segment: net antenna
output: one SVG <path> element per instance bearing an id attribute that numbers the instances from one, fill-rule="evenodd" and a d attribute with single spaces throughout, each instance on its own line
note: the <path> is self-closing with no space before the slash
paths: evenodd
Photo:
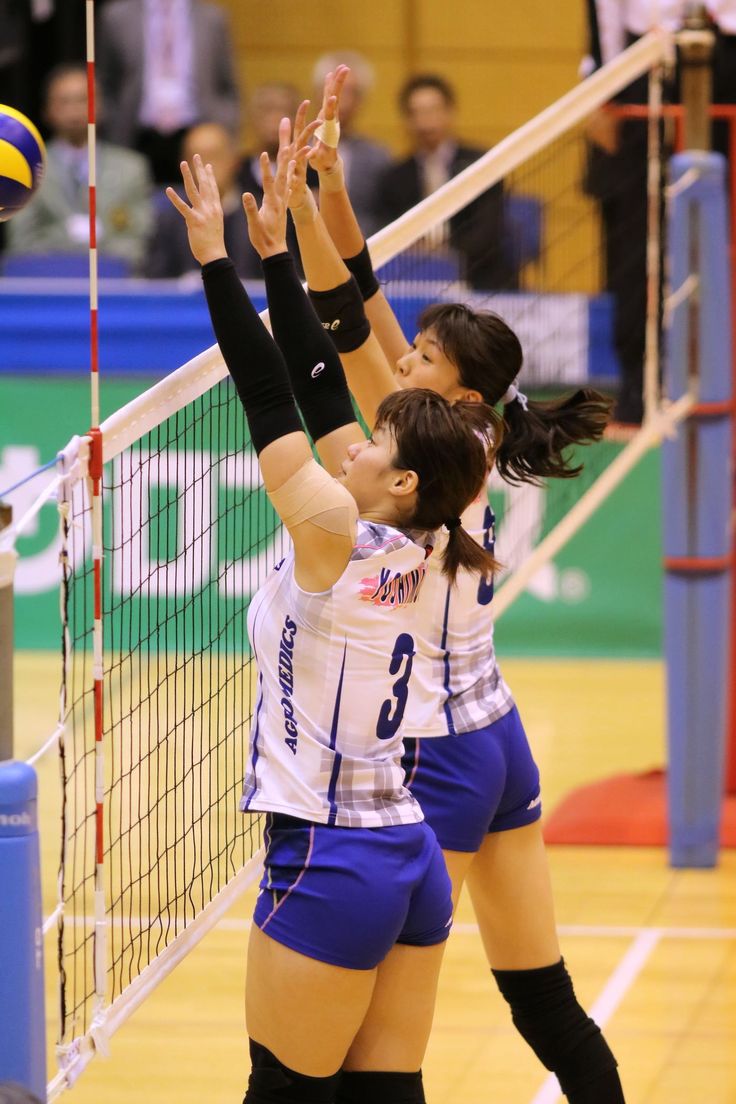
<path id="1" fill-rule="evenodd" d="M 64 788 L 64 823 L 59 906 L 60 1022 L 57 1071 L 48 1088 L 52 1100 L 73 1083 L 95 1053 L 106 1050 L 111 1035 L 258 874 L 261 821 L 237 813 L 249 721 L 258 700 L 257 676 L 247 646 L 245 615 L 249 596 L 289 545 L 264 493 L 244 416 L 215 345 L 103 421 L 97 431 L 69 443 L 60 462 L 64 632 L 64 679 L 59 740 Z M 554 390 L 588 378 L 597 357 L 590 303 L 611 312 L 600 291 L 600 248 L 593 210 L 581 187 L 584 120 L 635 79 L 668 60 L 672 37 L 654 31 L 515 132 L 369 242 L 375 264 L 397 266 L 385 287 L 407 330 L 425 301 L 465 299 L 474 306 L 497 309 L 521 335 L 530 386 Z M 510 571 L 494 600 L 497 616 L 525 589 L 543 601 L 560 580 L 550 556 L 569 539 L 654 442 L 673 430 L 695 401 L 687 390 L 649 412 L 645 426 L 624 449 L 606 442 L 586 450 L 585 474 L 556 488 L 498 485 L 499 555 Z M 534 249 L 528 249 L 529 225 L 521 225 L 525 259 L 514 287 L 487 289 L 472 274 L 438 276 L 437 257 L 429 255 L 430 272 L 420 277 L 415 246 L 436 225 L 455 226 L 472 204 L 500 181 L 510 201 L 532 192 L 544 218 Z M 105 575 L 95 569 L 95 549 L 105 553 Z M 487 247 L 508 247 L 518 261 L 520 239 Z"/>

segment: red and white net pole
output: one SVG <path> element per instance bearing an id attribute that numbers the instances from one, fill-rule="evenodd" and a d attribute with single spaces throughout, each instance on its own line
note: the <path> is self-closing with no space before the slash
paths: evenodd
<path id="1" fill-rule="evenodd" d="M 102 439 L 100 431 L 98 304 L 98 277 L 96 201 L 96 116 L 94 26 L 94 0 L 86 0 L 86 30 L 88 111 L 90 329 L 91 441 L 89 470 L 92 492 L 91 496 L 94 618 L 93 625 L 93 653 L 95 757 L 95 873 L 94 906 L 95 927 L 94 942 L 94 974 L 97 1011 L 104 1007 L 107 969 L 106 920 L 104 878 L 104 830 L 103 685 L 102 559 L 103 554 L 102 469 Z"/>

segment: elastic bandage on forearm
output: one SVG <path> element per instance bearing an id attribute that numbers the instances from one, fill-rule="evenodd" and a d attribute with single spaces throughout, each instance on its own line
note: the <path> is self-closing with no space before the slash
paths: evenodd
<path id="1" fill-rule="evenodd" d="M 364 344 L 370 333 L 370 324 L 365 314 L 362 295 L 355 279 L 352 275 L 349 280 L 335 288 L 324 291 L 309 290 L 309 297 L 324 328 L 329 334 L 338 351 L 342 353 L 352 352 Z"/>
<path id="2" fill-rule="evenodd" d="M 364 301 L 368 300 L 380 290 L 380 284 L 375 274 L 367 243 L 364 242 L 362 250 L 355 256 L 343 259 L 344 264 L 355 278 Z"/>
<path id="3" fill-rule="evenodd" d="M 271 502 L 284 523 L 289 528 L 308 521 L 329 533 L 348 537 L 354 541 L 358 516 L 357 504 L 351 494 L 314 460 L 310 459 L 281 486 L 270 494 Z"/>
<path id="4" fill-rule="evenodd" d="M 224 258 L 203 265 L 202 272 L 204 287 L 215 336 L 247 416 L 253 446 L 257 454 L 273 441 L 303 428 L 298 413 L 283 357 L 252 304 L 236 273 L 232 261 Z"/>
<path id="5" fill-rule="evenodd" d="M 310 436 L 316 441 L 337 429 L 356 420 L 346 380 L 337 350 L 321 323 L 300 282 L 293 259 L 287 252 L 263 260 L 263 269 L 273 335 L 284 356 L 293 392 Z"/>
<path id="6" fill-rule="evenodd" d="M 345 187 L 344 165 L 342 159 L 338 156 L 334 166 L 328 170 L 319 171 L 319 183 L 321 192 L 334 193 L 342 191 Z"/>

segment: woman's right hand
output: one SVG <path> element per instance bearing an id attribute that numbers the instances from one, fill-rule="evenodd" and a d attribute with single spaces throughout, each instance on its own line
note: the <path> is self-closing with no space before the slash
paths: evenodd
<path id="1" fill-rule="evenodd" d="M 217 185 L 211 165 L 204 165 L 199 154 L 195 154 L 193 159 L 196 180 L 187 162 L 183 161 L 180 166 L 185 190 L 190 206 L 170 186 L 166 190 L 166 195 L 185 220 L 191 251 L 196 260 L 202 265 L 214 260 L 228 257 L 224 240 L 224 218 Z"/>
<path id="2" fill-rule="evenodd" d="M 279 145 L 275 177 L 272 172 L 268 156 L 265 152 L 260 157 L 264 195 L 260 211 L 253 195 L 247 192 L 243 196 L 243 204 L 248 224 L 249 236 L 252 244 L 262 259 L 286 251 L 286 220 L 289 164 L 298 156 L 305 160 L 310 147 L 297 148 L 297 143 L 292 140 L 292 128 L 289 118 L 282 118 L 279 127 Z M 301 137 L 307 142 L 318 125 L 316 121 L 306 127 L 300 126 Z M 299 109 L 305 113 L 308 101 Z"/>
<path id="3" fill-rule="evenodd" d="M 318 117 L 319 123 L 339 123 L 339 101 L 341 92 L 346 79 L 350 71 L 347 65 L 338 65 L 334 72 L 327 73 L 324 84 L 323 101 Z M 310 163 L 320 175 L 334 171 L 338 161 L 338 151 L 337 144 L 330 145 L 318 139 L 310 155 Z M 299 145 L 304 145 L 300 140 Z"/>
<path id="4" fill-rule="evenodd" d="M 260 157 L 263 191 L 263 198 L 260 210 L 252 193 L 248 192 L 244 193 L 242 200 L 248 225 L 248 230 L 251 243 L 261 259 L 286 251 L 286 182 L 288 162 L 283 153 L 290 143 L 291 127 L 289 119 L 283 118 L 279 126 L 279 150 L 275 177 L 273 175 L 268 154 L 263 152 Z"/>

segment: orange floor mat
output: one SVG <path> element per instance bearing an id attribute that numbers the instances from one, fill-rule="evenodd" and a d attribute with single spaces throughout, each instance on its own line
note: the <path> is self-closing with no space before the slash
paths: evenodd
<path id="1" fill-rule="evenodd" d="M 653 770 L 640 774 L 624 774 L 601 780 L 571 791 L 546 818 L 544 828 L 545 842 L 562 844 L 664 846 L 668 843 L 666 808 L 666 776 L 664 770 Z M 721 834 L 721 844 L 725 847 L 736 847 L 736 795 L 728 795 L 724 800 Z"/>

